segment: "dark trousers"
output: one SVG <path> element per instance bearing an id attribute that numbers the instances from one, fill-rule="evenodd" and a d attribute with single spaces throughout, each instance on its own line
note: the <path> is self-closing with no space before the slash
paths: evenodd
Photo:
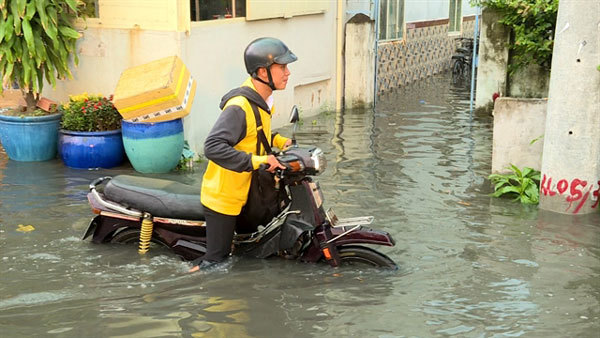
<path id="1" fill-rule="evenodd" d="M 218 262 L 225 260 L 230 255 L 231 251 L 237 216 L 232 216 L 219 213 L 203 205 L 205 218 L 207 243 L 207 250 L 205 254 L 201 259 L 205 261 Z"/>

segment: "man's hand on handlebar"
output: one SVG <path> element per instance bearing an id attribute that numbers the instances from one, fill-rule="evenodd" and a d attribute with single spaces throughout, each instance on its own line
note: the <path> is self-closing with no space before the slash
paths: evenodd
<path id="1" fill-rule="evenodd" d="M 273 154 L 267 156 L 267 163 L 269 166 L 266 170 L 269 172 L 273 173 L 277 169 L 286 169 L 286 167 L 281 164 Z"/>

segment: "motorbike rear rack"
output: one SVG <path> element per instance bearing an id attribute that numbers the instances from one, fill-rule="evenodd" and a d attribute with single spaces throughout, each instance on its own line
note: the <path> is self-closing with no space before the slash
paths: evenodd
<path id="1" fill-rule="evenodd" d="M 327 218 L 330 224 L 334 228 L 342 228 L 343 233 L 327 241 L 327 243 L 335 242 L 338 239 L 358 229 L 362 226 L 371 224 L 375 218 L 372 216 L 364 216 L 347 218 L 339 219 L 331 207 L 326 212 Z M 353 227 L 348 230 L 346 230 L 346 227 Z"/>
<path id="2" fill-rule="evenodd" d="M 326 211 L 327 218 L 333 228 L 343 228 L 352 226 L 367 225 L 371 224 L 375 218 L 372 216 L 365 216 L 346 218 L 339 219 L 335 214 L 332 208 L 331 208 Z"/>

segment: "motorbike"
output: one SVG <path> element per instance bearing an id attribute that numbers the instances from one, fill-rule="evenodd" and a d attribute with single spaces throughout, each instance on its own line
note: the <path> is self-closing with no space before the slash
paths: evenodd
<path id="1" fill-rule="evenodd" d="M 322 150 L 314 146 L 304 147 L 296 145 L 295 134 L 299 117 L 297 107 L 293 107 L 290 120 L 294 125 L 292 146 L 276 155 L 278 160 L 286 169 L 277 170 L 276 179 L 279 189 L 284 192 L 281 199 L 281 212 L 268 223 L 260 226 L 250 233 L 235 233 L 232 254 L 260 258 L 279 257 L 313 263 L 326 262 L 333 267 L 344 265 L 365 265 L 391 269 L 397 269 L 395 262 L 384 254 L 365 245 L 395 246 L 395 242 L 389 233 L 372 229 L 373 216 L 338 218 L 333 209 L 324 209 L 324 198 L 319 183 L 311 178 L 322 173 L 326 167 L 326 160 Z M 155 245 L 167 247 L 184 260 L 193 260 L 206 253 L 206 231 L 199 187 L 162 179 L 128 175 L 113 176 L 100 177 L 91 182 L 87 196 L 92 212 L 96 215 L 89 224 L 82 239 L 90 237 L 93 243 L 137 243 L 139 254 L 144 254 Z"/>

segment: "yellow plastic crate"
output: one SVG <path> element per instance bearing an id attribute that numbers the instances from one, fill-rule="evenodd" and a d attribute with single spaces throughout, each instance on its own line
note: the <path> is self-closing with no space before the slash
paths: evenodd
<path id="1" fill-rule="evenodd" d="M 196 82 L 180 58 L 176 56 L 171 56 L 125 70 L 121 75 L 114 93 L 113 102 L 115 106 L 124 119 L 133 122 L 152 122 L 172 120 L 186 116 L 190 112 L 195 94 Z"/>

